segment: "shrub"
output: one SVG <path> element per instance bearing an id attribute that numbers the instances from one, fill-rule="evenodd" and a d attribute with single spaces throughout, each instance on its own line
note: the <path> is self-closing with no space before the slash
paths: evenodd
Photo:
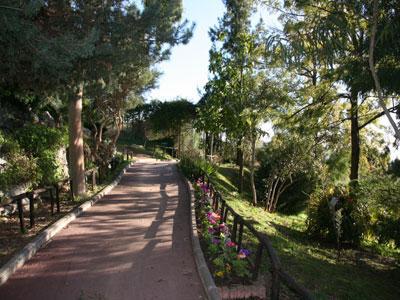
<path id="1" fill-rule="evenodd" d="M 50 184 L 60 180 L 66 175 L 62 173 L 62 168 L 59 161 L 57 161 L 57 153 L 61 146 L 67 145 L 67 133 L 64 129 L 52 128 L 38 124 L 37 124 L 24 127 L 17 131 L 16 136 L 20 146 L 27 154 L 37 159 L 38 171 L 38 177 L 40 184 Z"/>
<path id="2" fill-rule="evenodd" d="M 180 168 L 187 178 L 193 179 L 197 179 L 198 178 L 204 174 L 211 176 L 215 173 L 216 169 L 214 165 L 210 162 L 204 159 L 197 157 L 196 157 L 185 156 L 180 159 L 179 165 L 179 169 Z"/>
<path id="3" fill-rule="evenodd" d="M 35 157 L 39 157 L 45 150 L 50 150 L 57 151 L 61 146 L 66 145 L 68 140 L 67 135 L 67 131 L 63 129 L 53 128 L 38 124 L 35 124 L 24 127 L 17 131 L 15 137 L 19 144 L 22 149 L 26 152 Z"/>
<path id="4" fill-rule="evenodd" d="M 375 236 L 380 243 L 386 243 L 393 239 L 397 247 L 400 247 L 400 178 L 387 175 L 382 176 L 371 176 L 360 181 L 358 185 L 357 194 L 358 200 L 365 208 L 368 212 L 369 217 L 368 228 L 369 233 Z"/>
<path id="5" fill-rule="evenodd" d="M 279 201 L 277 205 L 277 211 L 288 214 L 301 212 L 306 207 L 309 196 L 308 196 L 315 188 L 316 177 L 312 169 L 307 172 L 296 172 L 292 177 L 293 182 L 282 194 L 279 198 Z M 259 195 L 260 199 L 265 200 L 268 190 L 267 178 L 269 178 L 273 171 L 273 167 L 269 157 L 267 157 L 265 153 L 260 156 L 260 167 L 256 170 L 255 177 L 257 190 L 257 194 Z"/>
<path id="6" fill-rule="evenodd" d="M 307 231 L 311 236 L 330 242 L 334 242 L 347 243 L 357 245 L 360 243 L 367 219 L 367 215 L 362 205 L 351 197 L 346 189 L 342 187 L 338 187 L 326 190 L 322 189 L 317 189 L 311 194 L 308 205 Z"/>
<path id="7" fill-rule="evenodd" d="M 37 161 L 40 181 L 40 183 L 46 185 L 54 183 L 59 181 L 66 177 L 61 166 L 57 160 L 56 152 L 51 150 L 44 150 L 38 157 Z"/>
<path id="8" fill-rule="evenodd" d="M 38 180 L 38 176 L 36 160 L 30 158 L 23 153 L 20 148 L 17 142 L 10 137 L 5 135 L 0 132 L 0 156 L 7 162 L 0 168 L 0 190 L 7 191 L 11 188 L 20 184 L 31 182 L 32 184 L 36 184 Z"/>

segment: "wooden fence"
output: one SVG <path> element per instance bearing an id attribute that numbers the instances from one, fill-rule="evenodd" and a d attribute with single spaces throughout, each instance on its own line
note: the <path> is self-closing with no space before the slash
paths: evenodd
<path id="1" fill-rule="evenodd" d="M 60 196 L 63 186 L 69 183 L 69 198 L 74 201 L 74 196 L 72 192 L 72 181 L 69 177 L 54 184 L 38 188 L 32 191 L 21 193 L 17 195 L 11 197 L 11 203 L 17 203 L 18 216 L 20 225 L 20 230 L 23 234 L 25 231 L 24 208 L 23 199 L 28 199 L 29 203 L 29 221 L 31 229 L 35 224 L 35 201 L 42 195 L 48 193 L 50 200 L 50 210 L 52 215 L 54 215 L 54 210 L 56 205 L 56 212 L 60 214 Z M 98 168 L 92 168 L 92 169 L 85 171 L 85 178 L 87 182 L 90 181 L 92 190 L 94 190 L 96 186 L 96 174 L 98 174 Z"/>
<path id="2" fill-rule="evenodd" d="M 32 228 L 35 224 L 35 202 L 41 194 L 42 195 L 48 193 L 50 199 L 51 207 L 51 214 L 54 215 L 54 207 L 56 204 L 57 213 L 60 213 L 60 194 L 63 186 L 69 184 L 69 198 L 74 201 L 74 196 L 72 191 L 72 179 L 66 178 L 56 183 L 36 189 L 32 191 L 22 193 L 11 197 L 11 203 L 16 203 L 17 205 L 18 214 L 21 233 L 25 232 L 24 211 L 23 199 L 29 199 L 29 211 L 30 227 Z M 100 181 L 100 169 L 96 167 L 90 169 L 85 171 L 85 179 L 86 183 L 90 183 L 91 189 L 94 190 L 98 181 Z M 133 153 L 134 152 L 125 147 L 124 152 L 126 155 L 127 160 L 133 158 Z M 117 162 L 114 158 L 110 160 L 111 169 L 113 170 L 117 167 Z"/>
<path id="3" fill-rule="evenodd" d="M 298 297 L 302 299 L 313 299 L 311 293 L 305 288 L 296 282 L 288 273 L 283 270 L 280 260 L 268 236 L 267 235 L 256 230 L 250 222 L 234 211 L 223 198 L 219 192 L 215 189 L 207 175 L 203 175 L 201 178 L 203 184 L 206 184 L 208 191 L 208 196 L 212 198 L 211 205 L 214 211 L 220 210 L 221 219 L 220 222 L 229 225 L 231 232 L 231 240 L 237 244 L 238 252 L 243 246 L 243 241 L 244 231 L 247 230 L 247 233 L 253 237 L 253 240 L 256 240 L 254 261 L 249 261 L 252 268 L 252 279 L 254 282 L 258 278 L 261 266 L 266 256 L 270 259 L 266 263 L 270 266 L 271 278 L 270 289 L 267 285 L 266 294 L 267 292 L 266 298 L 275 300 L 280 298 L 281 283 L 290 290 Z M 229 218 L 232 222 L 231 225 L 227 224 Z M 265 250 L 269 256 L 263 255 Z"/>

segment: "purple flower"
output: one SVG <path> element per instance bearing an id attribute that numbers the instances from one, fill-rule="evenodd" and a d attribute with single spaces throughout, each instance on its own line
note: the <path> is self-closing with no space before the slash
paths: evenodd
<path id="1" fill-rule="evenodd" d="M 212 241 L 213 244 L 218 244 L 222 241 L 221 240 L 217 238 L 213 238 Z"/>
<path id="2" fill-rule="evenodd" d="M 250 255 L 251 252 L 249 251 L 251 250 L 243 249 L 244 248 L 240 249 L 239 253 L 244 253 L 242 254 L 246 255 L 246 257 Z"/>
<path id="3" fill-rule="evenodd" d="M 240 249 L 238 256 L 238 258 L 242 258 L 240 259 L 248 257 L 251 253 L 251 251 L 247 249 L 241 248 L 243 249 Z"/>

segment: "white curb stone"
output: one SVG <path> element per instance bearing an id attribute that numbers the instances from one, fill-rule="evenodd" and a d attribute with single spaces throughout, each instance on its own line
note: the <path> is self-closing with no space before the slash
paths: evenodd
<path id="1" fill-rule="evenodd" d="M 213 278 L 209 270 L 205 260 L 203 252 L 201 248 L 197 230 L 195 211 L 195 199 L 194 190 L 191 184 L 180 172 L 182 179 L 186 186 L 190 202 L 191 212 L 191 232 L 192 248 L 197 268 L 198 273 L 201 279 L 206 295 L 209 300 L 221 300 L 219 290 L 216 286 Z"/>

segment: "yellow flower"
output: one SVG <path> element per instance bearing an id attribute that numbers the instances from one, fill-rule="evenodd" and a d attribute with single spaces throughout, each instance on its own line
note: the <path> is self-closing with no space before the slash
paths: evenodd
<path id="1" fill-rule="evenodd" d="M 224 276 L 224 272 L 223 271 L 219 271 L 214 274 L 218 277 L 223 277 Z"/>

